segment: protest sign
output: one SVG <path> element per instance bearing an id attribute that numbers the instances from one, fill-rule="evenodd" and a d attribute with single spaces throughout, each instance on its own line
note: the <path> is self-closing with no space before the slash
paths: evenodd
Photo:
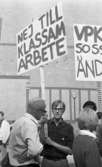
<path id="1" fill-rule="evenodd" d="M 89 25 L 85 25 L 77 24 L 73 26 L 74 32 L 74 46 L 75 64 L 75 70 L 76 80 L 83 81 L 102 81 L 102 26 Z"/>
<path id="2" fill-rule="evenodd" d="M 55 60 L 67 54 L 67 45 L 66 40 L 65 25 L 63 19 L 62 5 L 60 1 L 55 7 L 51 8 L 48 12 L 44 14 L 39 18 L 35 20 L 29 25 L 18 33 L 17 36 L 17 73 L 20 74 L 31 70 L 50 62 Z"/>

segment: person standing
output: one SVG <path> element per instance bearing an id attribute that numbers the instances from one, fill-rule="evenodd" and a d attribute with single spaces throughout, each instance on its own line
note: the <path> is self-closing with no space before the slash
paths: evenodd
<path id="1" fill-rule="evenodd" d="M 96 133 L 97 139 L 96 139 L 98 147 L 101 157 L 102 159 L 102 112 L 97 112 L 96 115 L 97 113 L 98 120 L 98 124 L 96 129 Z"/>
<path id="2" fill-rule="evenodd" d="M 7 144 L 10 134 L 10 126 L 9 122 L 5 119 L 5 115 L 3 111 L 0 111 L 0 149 L 1 153 L 0 162 L 0 164 L 5 157 L 7 152 Z"/>
<path id="3" fill-rule="evenodd" d="M 93 101 L 88 100 L 88 101 L 85 102 L 82 107 L 83 109 L 83 111 L 89 112 L 87 111 L 92 111 L 96 112 L 97 110 L 97 106 L 95 102 Z"/>
<path id="4" fill-rule="evenodd" d="M 96 141 L 96 135 L 95 133 L 98 121 L 98 120 L 96 112 L 93 112 L 92 108 L 86 111 L 88 112 L 82 111 L 81 111 L 78 118 L 77 119 L 78 126 L 80 130 L 79 129 L 79 133 L 75 138 L 73 144 L 73 153 L 76 167 L 100 167 L 102 166 L 101 161 L 101 159 L 98 148 Z"/>
<path id="5" fill-rule="evenodd" d="M 9 122 L 5 119 L 4 112 L 2 111 L 0 111 L 0 142 L 1 144 L 6 145 L 7 142 L 10 134 L 10 126 Z"/>
<path id="6" fill-rule="evenodd" d="M 45 106 L 45 101 L 39 98 L 34 99 L 30 100 L 27 106 L 27 112 L 22 117 L 15 121 L 15 122 L 11 131 L 10 139 L 9 140 L 8 151 L 9 159 L 11 166 L 16 167 L 39 167 L 40 160 L 40 156 L 39 155 L 41 152 L 43 148 L 43 146 L 40 141 L 39 137 L 38 126 L 39 128 L 39 123 L 42 118 L 45 114 L 45 110 L 46 104 Z"/>
<path id="7" fill-rule="evenodd" d="M 67 155 L 72 153 L 72 151 L 71 150 L 74 136 L 73 133 L 73 127 L 69 124 L 64 121 L 62 117 L 63 114 L 65 110 L 65 104 L 61 100 L 57 100 L 52 103 L 52 108 L 53 118 L 47 121 L 47 125 L 44 130 L 45 134 L 45 137 L 43 141 L 44 145 L 44 148 L 42 153 L 43 159 L 41 166 L 42 167 L 68 167 Z"/>

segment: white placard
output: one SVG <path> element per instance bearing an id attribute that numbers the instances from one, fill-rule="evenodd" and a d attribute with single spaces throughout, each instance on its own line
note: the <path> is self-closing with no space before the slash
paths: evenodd
<path id="1" fill-rule="evenodd" d="M 102 26 L 89 25 L 85 25 L 77 24 L 73 26 L 74 32 L 74 46 L 75 64 L 75 68 L 76 80 L 83 81 L 102 81 Z"/>
<path id="2" fill-rule="evenodd" d="M 17 34 L 17 73 L 20 74 L 31 70 L 50 62 L 55 60 L 67 54 L 67 44 L 66 39 L 65 26 L 63 18 L 62 6 L 61 2 L 44 14 L 39 18 L 35 20 L 29 25 L 22 30 Z"/>

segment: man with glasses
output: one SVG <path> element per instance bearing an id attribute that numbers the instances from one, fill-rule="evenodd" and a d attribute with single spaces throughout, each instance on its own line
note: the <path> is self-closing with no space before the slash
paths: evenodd
<path id="1" fill-rule="evenodd" d="M 66 167 L 70 166 L 68 164 L 67 158 L 66 158 L 68 154 L 71 154 L 71 150 L 74 136 L 73 133 L 73 129 L 71 125 L 67 123 L 63 120 L 62 116 L 65 110 L 65 104 L 61 100 L 57 100 L 52 103 L 52 108 L 53 118 L 49 120 L 48 120 L 47 124 L 47 128 L 44 130 L 47 130 L 47 132 L 45 132 L 45 136 L 44 141 L 45 142 L 44 147 L 42 154 L 44 158 L 43 159 L 42 163 L 42 167 Z"/>

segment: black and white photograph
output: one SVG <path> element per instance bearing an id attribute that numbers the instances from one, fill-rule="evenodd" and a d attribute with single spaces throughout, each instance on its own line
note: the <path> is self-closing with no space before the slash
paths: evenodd
<path id="1" fill-rule="evenodd" d="M 0 0 L 0 167 L 102 167 L 102 18 L 102 0 L 27 0 Z"/>

